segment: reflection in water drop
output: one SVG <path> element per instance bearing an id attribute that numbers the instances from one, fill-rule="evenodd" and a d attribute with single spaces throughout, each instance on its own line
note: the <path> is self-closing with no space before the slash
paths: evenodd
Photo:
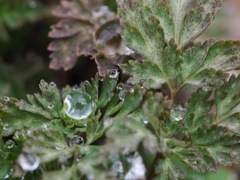
<path id="1" fill-rule="evenodd" d="M 145 177 L 146 169 L 141 156 L 139 155 L 135 155 L 131 160 L 131 167 L 128 172 L 127 172 L 125 176 L 125 180 L 138 180 L 142 179 L 141 180 L 145 179 Z"/>
<path id="2" fill-rule="evenodd" d="M 5 130 L 8 130 L 9 128 L 9 124 L 7 123 L 6 122 L 3 126 L 4 131 Z"/>
<path id="3" fill-rule="evenodd" d="M 84 119 L 86 118 L 92 113 L 94 104 L 91 97 L 88 93 L 79 91 L 75 91 L 67 95 L 67 96 L 64 101 L 64 110 L 67 115 L 72 118 L 78 120 Z"/>
<path id="4" fill-rule="evenodd" d="M 119 72 L 115 69 L 111 69 L 113 70 L 109 70 L 108 73 L 110 78 L 117 78 L 119 74 Z"/>
<path id="5" fill-rule="evenodd" d="M 15 142 L 12 140 L 8 140 L 7 142 L 6 140 L 5 146 L 9 149 L 13 148 L 15 146 Z"/>
<path id="6" fill-rule="evenodd" d="M 70 141 L 71 144 L 84 145 L 84 139 L 80 136 L 77 135 L 73 137 Z"/>
<path id="7" fill-rule="evenodd" d="M 172 120 L 173 119 L 177 121 L 179 121 L 183 120 L 184 117 L 186 112 L 186 108 L 185 108 L 181 105 L 176 105 L 172 107 L 170 116 Z"/>
<path id="8" fill-rule="evenodd" d="M 18 161 L 18 162 L 21 167 L 24 171 L 33 171 L 37 169 L 40 163 L 40 158 L 35 155 L 34 155 L 30 153 L 23 153 L 19 156 Z"/>
<path id="9" fill-rule="evenodd" d="M 3 100 L 6 102 L 7 102 L 11 99 L 7 96 L 4 96 Z"/>

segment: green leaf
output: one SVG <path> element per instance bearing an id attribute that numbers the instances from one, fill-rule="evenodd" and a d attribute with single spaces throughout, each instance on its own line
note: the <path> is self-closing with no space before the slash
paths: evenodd
<path id="1" fill-rule="evenodd" d="M 214 1 L 216 0 L 198 0 L 197 3 L 196 8 L 188 13 L 188 9 L 191 4 L 189 3 L 192 1 L 185 0 L 179 1 L 171 0 L 166 1 L 168 2 L 170 8 L 170 12 L 174 23 L 174 27 L 175 33 L 174 38 L 176 41 L 177 45 L 181 48 L 185 47 L 186 45 L 195 39 L 209 26 L 211 22 L 214 18 L 221 6 L 221 2 L 220 0 Z"/>
<path id="2" fill-rule="evenodd" d="M 173 180 L 182 179 L 184 178 L 184 172 L 177 168 L 171 160 L 172 159 L 167 158 L 165 159 L 163 159 L 159 160 L 159 161 L 156 167 L 156 170 L 155 170 L 158 175 L 155 179 L 158 180 L 158 179 L 165 180 L 171 180 L 169 179 Z"/>
<path id="3" fill-rule="evenodd" d="M 188 106 L 187 111 L 184 118 L 184 124 L 187 132 L 190 133 L 195 131 L 200 127 L 201 127 L 206 124 L 211 123 L 211 118 L 209 114 L 209 112 L 211 109 L 213 105 L 213 101 L 209 101 L 208 99 L 211 93 L 210 91 L 204 91 L 200 89 L 195 92 L 188 101 Z"/>

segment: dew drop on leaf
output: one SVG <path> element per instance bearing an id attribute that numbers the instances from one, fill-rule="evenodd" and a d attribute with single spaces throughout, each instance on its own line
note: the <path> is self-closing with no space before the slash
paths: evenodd
<path id="1" fill-rule="evenodd" d="M 54 82 L 50 82 L 50 85 L 52 88 L 57 86 L 56 85 Z"/>
<path id="2" fill-rule="evenodd" d="M 149 122 L 147 118 L 144 118 L 143 121 L 143 122 L 146 126 Z"/>
<path id="3" fill-rule="evenodd" d="M 42 85 L 46 84 L 46 81 L 42 79 L 40 81 L 41 86 Z"/>
<path id="4" fill-rule="evenodd" d="M 92 113 L 94 104 L 91 97 L 88 93 L 79 91 L 75 91 L 67 95 L 67 96 L 64 101 L 64 110 L 67 115 L 72 118 L 76 120 L 79 120 L 87 118 L 91 113 Z"/>
<path id="5" fill-rule="evenodd" d="M 84 145 L 84 139 L 80 136 L 77 135 L 73 137 L 70 141 L 71 144 Z"/>
<path id="6" fill-rule="evenodd" d="M 185 108 L 181 105 L 174 105 L 171 110 L 170 116 L 171 118 L 172 119 L 176 121 L 180 121 L 183 120 L 184 117 L 186 112 L 186 108 Z"/>
<path id="7" fill-rule="evenodd" d="M 123 90 L 124 86 L 124 84 L 123 83 L 119 83 L 117 86 L 117 90 Z"/>
<path id="8" fill-rule="evenodd" d="M 119 74 L 119 73 L 116 69 L 112 69 L 108 71 L 109 77 L 112 78 L 117 78 Z"/>
<path id="9" fill-rule="evenodd" d="M 8 140 L 7 142 L 6 140 L 5 146 L 9 149 L 13 148 L 14 147 L 16 143 L 12 140 Z"/>
<path id="10" fill-rule="evenodd" d="M 9 128 L 9 124 L 7 123 L 6 122 L 3 126 L 4 131 L 5 130 L 8 130 Z"/>
<path id="11" fill-rule="evenodd" d="M 6 102 L 7 102 L 11 99 L 7 96 L 4 96 L 3 100 Z"/>
<path id="12" fill-rule="evenodd" d="M 52 110 L 54 107 L 54 105 L 52 103 L 48 105 L 48 109 Z"/>
<path id="13" fill-rule="evenodd" d="M 4 179 L 5 180 L 10 179 L 10 175 L 11 177 L 14 171 L 12 167 L 5 176 Z"/>
<path id="14" fill-rule="evenodd" d="M 21 168 L 25 171 L 33 171 L 39 167 L 40 162 L 40 158 L 37 156 L 30 153 L 23 153 L 19 156 L 18 161 L 18 162 Z"/>

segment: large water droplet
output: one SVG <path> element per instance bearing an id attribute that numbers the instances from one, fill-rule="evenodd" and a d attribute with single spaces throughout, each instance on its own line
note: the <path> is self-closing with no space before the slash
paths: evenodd
<path id="1" fill-rule="evenodd" d="M 181 105 L 176 105 L 172 107 L 170 117 L 174 120 L 179 121 L 183 120 L 184 117 L 186 112 L 186 108 L 185 108 Z"/>
<path id="2" fill-rule="evenodd" d="M 73 137 L 70 141 L 71 144 L 84 145 L 84 139 L 80 136 L 77 135 Z"/>
<path id="3" fill-rule="evenodd" d="M 8 140 L 7 142 L 6 140 L 5 146 L 9 149 L 13 148 L 16 144 L 13 140 Z"/>
<path id="4" fill-rule="evenodd" d="M 119 73 L 116 69 L 112 69 L 108 71 L 109 77 L 112 78 L 117 78 L 119 74 Z"/>
<path id="5" fill-rule="evenodd" d="M 67 96 L 64 101 L 64 110 L 67 115 L 72 118 L 78 120 L 84 119 L 86 118 L 92 113 L 94 104 L 91 97 L 88 93 L 79 91 L 75 91 L 67 95 Z"/>
<path id="6" fill-rule="evenodd" d="M 33 171 L 39 167 L 40 162 L 40 158 L 35 155 L 34 155 L 30 153 L 24 153 L 20 155 L 18 159 L 18 162 L 21 167 L 24 171 Z"/>
<path id="7" fill-rule="evenodd" d="M 139 155 L 135 155 L 131 160 L 130 158 L 131 167 L 128 172 L 127 172 L 125 176 L 125 180 L 132 180 L 145 179 L 145 177 L 146 169 L 141 156 Z"/>

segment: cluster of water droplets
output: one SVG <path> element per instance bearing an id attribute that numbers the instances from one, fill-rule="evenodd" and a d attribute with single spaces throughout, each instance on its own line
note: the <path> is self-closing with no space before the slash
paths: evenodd
<path id="1" fill-rule="evenodd" d="M 92 112 L 94 107 L 94 103 L 90 95 L 87 93 L 80 90 L 76 90 L 67 95 L 66 98 L 64 100 L 64 110 L 67 115 L 68 116 L 73 119 L 77 120 L 81 120 L 87 118 Z"/>
<path id="2" fill-rule="evenodd" d="M 183 120 L 184 117 L 186 112 L 186 108 L 181 105 L 175 105 L 171 108 L 170 117 L 170 118 L 176 121 L 180 121 Z"/>
<path id="3" fill-rule="evenodd" d="M 33 171 L 37 169 L 39 167 L 40 163 L 40 158 L 37 156 L 31 153 L 27 153 L 25 152 L 21 154 L 18 158 L 18 163 L 22 169 L 22 170 L 27 171 Z"/>

